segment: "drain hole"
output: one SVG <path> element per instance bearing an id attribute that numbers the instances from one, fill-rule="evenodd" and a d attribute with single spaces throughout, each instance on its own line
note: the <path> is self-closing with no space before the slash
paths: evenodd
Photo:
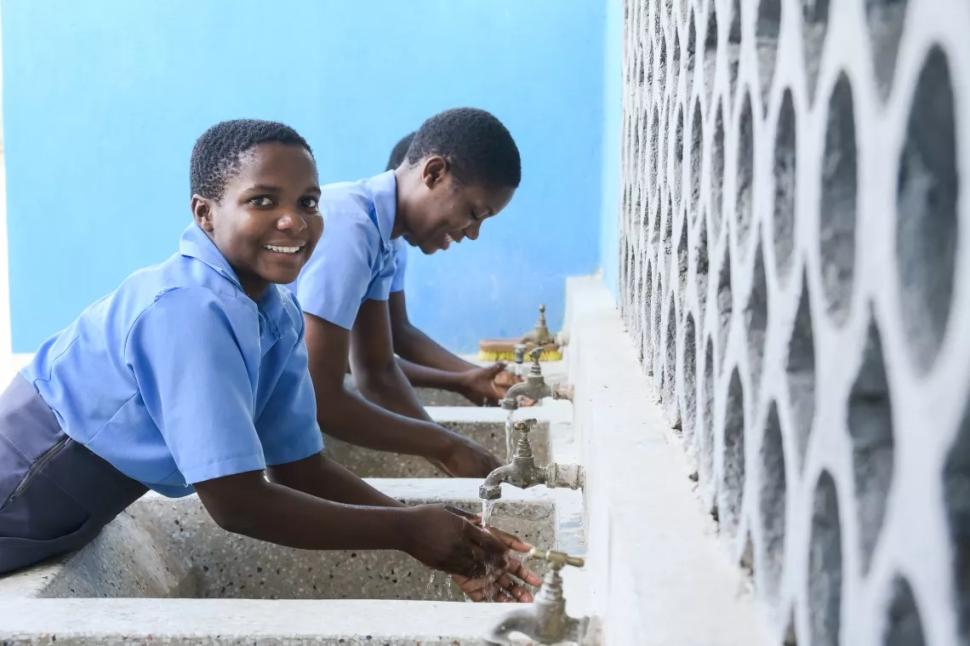
<path id="1" fill-rule="evenodd" d="M 731 536 L 736 533 L 741 516 L 745 475 L 744 452 L 744 404 L 743 391 L 738 370 L 734 368 L 731 375 L 728 389 L 724 423 L 721 483 L 718 506 L 720 511 L 719 517 L 722 528 Z"/>
<path id="2" fill-rule="evenodd" d="M 762 553 L 759 560 L 764 564 L 765 597 L 774 598 L 778 591 L 784 559 L 784 547 L 786 527 L 786 473 L 782 435 L 775 401 L 770 403 L 760 453 L 762 474 L 759 510 L 762 530 Z"/>
<path id="3" fill-rule="evenodd" d="M 887 624 L 884 631 L 883 640 L 884 646 L 923 646 L 925 643 L 920 615 L 915 603 L 911 587 L 905 579 L 897 575 L 892 582 L 892 597 L 888 611 Z"/>
<path id="4" fill-rule="evenodd" d="M 809 437 L 814 417 L 815 403 L 815 359 L 814 336 L 807 275 L 804 275 L 794 324 L 788 346 L 786 373 L 798 455 L 798 464 L 803 465 Z"/>

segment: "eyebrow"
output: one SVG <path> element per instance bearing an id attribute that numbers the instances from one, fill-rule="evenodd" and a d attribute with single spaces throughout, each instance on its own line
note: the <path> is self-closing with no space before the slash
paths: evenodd
<path id="1" fill-rule="evenodd" d="M 258 184 L 245 189 L 245 192 L 257 192 L 280 193 L 283 189 L 279 187 L 270 185 Z M 317 185 L 311 185 L 304 189 L 304 192 L 321 193 L 321 188 Z"/>

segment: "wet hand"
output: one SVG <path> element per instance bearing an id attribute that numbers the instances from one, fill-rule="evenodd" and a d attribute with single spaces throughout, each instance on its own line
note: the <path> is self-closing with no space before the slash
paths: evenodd
<path id="1" fill-rule="evenodd" d="M 471 369 L 461 373 L 460 380 L 461 385 L 460 390 L 461 394 L 475 405 L 497 405 L 499 400 L 504 396 L 508 386 L 499 385 L 498 380 L 501 375 L 509 375 L 505 370 L 505 364 L 500 362 L 489 366 Z"/>
<path id="2" fill-rule="evenodd" d="M 507 553 L 505 568 L 488 570 L 484 577 L 470 578 L 456 575 L 452 577 L 461 590 L 473 601 L 517 602 L 528 603 L 534 600 L 533 593 L 524 585 L 537 586 L 541 583 L 540 577 L 522 562 Z M 525 553 L 532 547 L 515 536 L 490 526 L 487 531 L 502 542 L 508 550 Z M 480 524 L 480 518 L 475 516 L 473 522 Z"/>
<path id="3" fill-rule="evenodd" d="M 508 550 L 506 543 L 478 526 L 466 518 L 467 514 L 456 509 L 442 505 L 422 505 L 406 509 L 406 524 L 404 530 L 406 536 L 405 551 L 426 565 L 469 580 L 485 578 L 489 566 L 503 572 L 508 568 L 506 554 Z"/>
<path id="4" fill-rule="evenodd" d="M 452 434 L 453 438 L 446 456 L 434 462 L 439 468 L 452 477 L 462 477 L 481 478 L 485 477 L 493 470 L 502 466 L 498 459 L 485 449 L 476 443 L 456 434 Z"/>

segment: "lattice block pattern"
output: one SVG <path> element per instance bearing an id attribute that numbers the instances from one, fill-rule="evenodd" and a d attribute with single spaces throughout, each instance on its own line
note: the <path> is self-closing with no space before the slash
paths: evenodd
<path id="1" fill-rule="evenodd" d="M 698 492 L 715 517 L 734 558 L 750 568 L 778 644 L 970 644 L 970 201 L 970 2 L 954 0 L 628 0 L 625 7 L 622 213 L 620 219 L 621 309 L 646 372 L 653 376 L 668 414 L 697 468 Z"/>

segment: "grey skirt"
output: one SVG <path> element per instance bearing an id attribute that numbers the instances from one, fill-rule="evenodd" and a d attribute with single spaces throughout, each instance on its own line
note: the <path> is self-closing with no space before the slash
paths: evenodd
<path id="1" fill-rule="evenodd" d="M 30 383 L 18 374 L 0 397 L 0 574 L 25 567 L 57 555 L 80 548 L 93 539 L 104 525 L 147 491 L 145 486 L 121 473 L 107 462 L 64 434 L 51 410 Z"/>

